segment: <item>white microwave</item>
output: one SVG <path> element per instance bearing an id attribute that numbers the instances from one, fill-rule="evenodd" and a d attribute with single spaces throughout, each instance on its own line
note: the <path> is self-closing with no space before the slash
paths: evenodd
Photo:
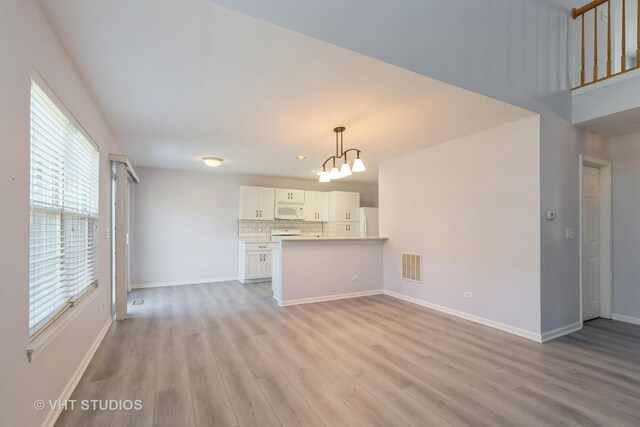
<path id="1" fill-rule="evenodd" d="M 275 219 L 283 219 L 304 220 L 304 214 L 303 207 L 298 205 L 286 204 L 275 204 Z"/>

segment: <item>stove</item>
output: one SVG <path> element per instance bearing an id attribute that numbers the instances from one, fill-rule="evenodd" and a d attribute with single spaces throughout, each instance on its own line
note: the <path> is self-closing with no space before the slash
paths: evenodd
<path id="1" fill-rule="evenodd" d="M 271 241 L 281 241 L 285 238 L 289 239 L 292 238 L 302 238 L 302 233 L 300 229 L 271 229 Z"/>

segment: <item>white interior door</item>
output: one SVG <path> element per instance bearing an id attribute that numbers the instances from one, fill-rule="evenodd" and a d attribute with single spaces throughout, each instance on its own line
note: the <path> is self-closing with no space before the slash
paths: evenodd
<path id="1" fill-rule="evenodd" d="M 600 201 L 600 169 L 583 165 L 582 188 L 582 285 L 582 321 L 600 317 Z"/>

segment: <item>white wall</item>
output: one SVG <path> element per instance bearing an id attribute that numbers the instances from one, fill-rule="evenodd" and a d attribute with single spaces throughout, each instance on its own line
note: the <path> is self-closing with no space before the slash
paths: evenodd
<path id="1" fill-rule="evenodd" d="M 322 299 L 341 295 L 358 293 L 383 292 L 383 247 L 384 241 L 378 240 L 354 241 L 319 241 L 296 241 L 283 243 L 281 248 L 274 249 L 274 265 L 281 265 L 281 271 L 274 270 L 274 297 L 285 305 L 312 299 Z M 352 280 L 354 275 L 358 275 L 358 280 Z"/>
<path id="2" fill-rule="evenodd" d="M 238 277 L 238 225 L 239 185 L 254 185 L 270 187 L 328 191 L 333 190 L 356 191 L 361 193 L 361 205 L 377 207 L 377 185 L 340 183 L 323 184 L 313 181 L 242 175 L 233 175 L 214 172 L 207 173 L 148 168 L 135 168 L 142 182 L 135 189 L 135 213 L 133 221 L 132 284 L 143 285 L 173 282 L 197 281 Z"/>
<path id="3" fill-rule="evenodd" d="M 640 255 L 640 133 L 612 138 L 611 142 L 613 203 L 613 314 L 631 317 L 640 322 Z"/>
<path id="4" fill-rule="evenodd" d="M 389 237 L 384 253 L 384 289 L 406 296 L 502 324 L 536 336 L 541 332 L 540 312 L 539 155 L 539 116 L 528 118 L 432 147 L 381 163 L 379 172 L 380 234 Z M 423 256 L 423 282 L 418 284 L 401 280 L 401 252 L 417 253 Z M 464 291 L 473 291 L 473 299 L 464 298 Z"/>
<path id="5" fill-rule="evenodd" d="M 0 159 L 0 217 L 5 225 L 0 243 L 0 351 L 0 426 L 38 426 L 47 415 L 47 411 L 36 411 L 33 407 L 35 399 L 57 399 L 78 367 L 109 318 L 110 300 L 110 274 L 109 243 L 106 237 L 109 221 L 110 176 L 108 153 L 118 151 L 115 140 L 101 114 L 40 10 L 33 0 L 1 0 L 0 5 L 0 129 L 1 154 Z M 97 297 L 87 304 L 77 306 L 78 314 L 47 347 L 36 353 L 33 363 L 28 363 L 26 353 L 29 341 L 28 315 L 29 251 L 30 90 L 31 65 L 37 69 L 39 73 L 98 144 L 100 149 L 100 205 L 99 288 Z"/>
<path id="6" fill-rule="evenodd" d="M 542 329 L 548 331 L 575 323 L 579 316 L 579 260 L 577 240 L 567 241 L 564 237 L 565 227 L 579 227 L 579 181 L 578 160 L 581 153 L 607 158 L 607 139 L 591 135 L 571 125 L 571 76 L 575 76 L 575 51 L 569 47 L 575 43 L 572 29 L 579 24 L 570 19 L 571 8 L 585 5 L 586 0 L 461 0 L 395 1 L 326 0 L 322 2 L 293 0 L 275 0 L 268 2 L 257 0 L 210 0 L 227 7 L 238 10 L 439 80 L 522 107 L 540 114 L 540 218 L 546 209 L 555 209 L 559 215 L 555 221 L 540 223 L 541 257 Z"/>

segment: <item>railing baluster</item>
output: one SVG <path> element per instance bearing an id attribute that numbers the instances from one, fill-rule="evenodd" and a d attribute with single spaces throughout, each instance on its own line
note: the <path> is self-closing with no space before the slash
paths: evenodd
<path id="1" fill-rule="evenodd" d="M 621 70 L 623 73 L 626 69 L 626 0 L 622 0 L 622 41 L 621 64 Z"/>
<path id="2" fill-rule="evenodd" d="M 593 81 L 598 80 L 598 29 L 597 10 L 597 6 L 594 10 L 594 58 L 593 77 Z"/>
<path id="3" fill-rule="evenodd" d="M 585 20 L 584 15 L 585 14 L 581 15 L 582 28 L 581 35 L 581 85 L 585 85 Z"/>
<path id="4" fill-rule="evenodd" d="M 611 26 L 611 1 L 609 0 L 607 3 L 607 61 L 607 76 L 611 76 L 612 72 L 611 47 L 612 47 Z"/>

